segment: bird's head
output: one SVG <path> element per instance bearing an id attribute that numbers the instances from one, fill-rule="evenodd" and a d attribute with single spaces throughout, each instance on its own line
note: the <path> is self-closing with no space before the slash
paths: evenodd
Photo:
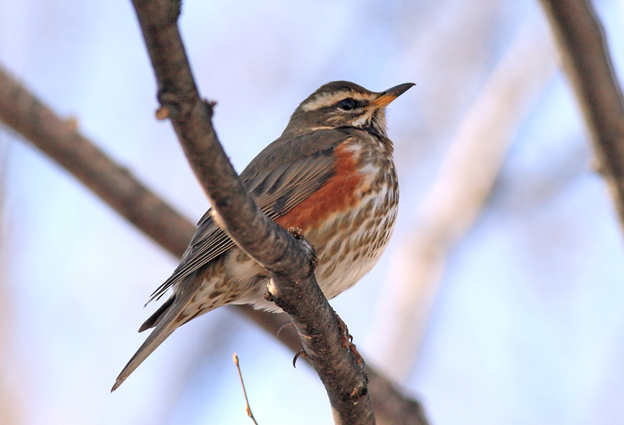
<path id="1" fill-rule="evenodd" d="M 411 83 L 402 84 L 382 92 L 372 92 L 354 83 L 343 81 L 334 81 L 322 86 L 301 103 L 292 115 L 284 134 L 293 135 L 306 133 L 315 129 L 342 127 L 346 126 L 372 129 L 382 135 L 386 135 L 385 107 L 415 84 Z"/>

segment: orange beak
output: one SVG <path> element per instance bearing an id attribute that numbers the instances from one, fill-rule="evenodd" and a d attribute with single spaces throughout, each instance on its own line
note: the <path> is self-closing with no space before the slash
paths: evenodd
<path id="1" fill-rule="evenodd" d="M 405 83 L 396 86 L 385 91 L 380 93 L 378 97 L 373 101 L 369 104 L 377 109 L 380 108 L 385 107 L 405 92 L 410 88 L 416 84 L 412 83 Z"/>

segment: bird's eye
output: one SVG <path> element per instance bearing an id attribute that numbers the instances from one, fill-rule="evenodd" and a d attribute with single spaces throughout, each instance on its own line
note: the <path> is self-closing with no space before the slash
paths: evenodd
<path id="1" fill-rule="evenodd" d="M 343 110 L 348 111 L 353 110 L 356 106 L 356 101 L 351 98 L 347 98 L 342 100 L 338 103 L 338 107 Z"/>

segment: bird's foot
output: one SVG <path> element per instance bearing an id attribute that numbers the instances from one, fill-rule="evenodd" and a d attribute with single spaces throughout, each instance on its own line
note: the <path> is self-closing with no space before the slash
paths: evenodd
<path id="1" fill-rule="evenodd" d="M 353 338 L 349 333 L 347 326 L 337 313 L 334 310 L 334 314 L 340 329 L 341 337 L 341 344 L 344 349 L 348 349 L 352 353 L 355 358 L 357 364 L 363 369 L 365 366 L 364 360 L 357 349 L 356 345 L 352 342 Z"/>

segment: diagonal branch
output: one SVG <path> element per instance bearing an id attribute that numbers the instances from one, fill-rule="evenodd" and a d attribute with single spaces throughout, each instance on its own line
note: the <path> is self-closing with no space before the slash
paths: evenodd
<path id="1" fill-rule="evenodd" d="M 316 255 L 312 246 L 303 239 L 293 237 L 262 213 L 242 184 L 219 142 L 211 122 L 213 104 L 201 100 L 194 81 L 177 26 L 181 2 L 168 0 L 133 0 L 158 83 L 158 98 L 161 104 L 161 113 L 170 117 L 175 131 L 194 172 L 213 206 L 213 217 L 218 225 L 227 232 L 237 245 L 269 272 L 271 280 L 267 288 L 268 296 L 290 316 L 300 337 L 305 353 L 324 384 L 332 406 L 336 423 L 345 424 L 375 424 L 371 398 L 367 386 L 367 377 L 350 351 L 343 349 L 340 342 L 340 330 L 333 311 L 317 283 L 314 274 Z"/>
<path id="2" fill-rule="evenodd" d="M 574 89 L 584 115 L 586 124 L 593 142 L 599 170 L 605 178 L 614 200 L 619 215 L 620 225 L 624 228 L 624 102 L 621 89 L 612 66 L 603 30 L 589 1 L 585 0 L 540 0 L 550 21 L 552 30 L 557 40 L 565 69 Z"/>
<path id="3" fill-rule="evenodd" d="M 195 227 L 144 186 L 125 168 L 120 166 L 76 130 L 74 126 L 64 121 L 0 67 L 0 120 L 21 134 L 77 178 L 120 214 L 173 255 L 180 258 L 194 232 Z M 372 395 L 377 421 L 384 424 L 426 424 L 421 404 L 403 395 L 401 391 L 369 365 L 366 369 L 369 377 L 369 389 Z M 288 320 L 286 315 L 271 314 L 243 306 L 235 306 L 238 310 L 274 336 L 279 328 Z M 284 333 L 279 340 L 295 352 L 301 350 L 301 342 L 290 333 Z"/>

